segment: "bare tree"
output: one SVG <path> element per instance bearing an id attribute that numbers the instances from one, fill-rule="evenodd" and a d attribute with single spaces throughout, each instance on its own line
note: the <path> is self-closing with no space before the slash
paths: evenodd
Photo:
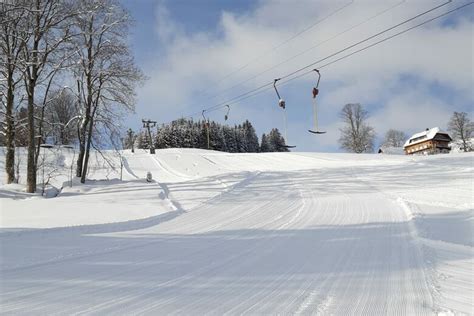
<path id="1" fill-rule="evenodd" d="M 39 86 L 43 89 L 43 108 L 41 112 L 44 116 L 44 104 L 47 103 L 49 88 L 51 87 L 52 79 L 59 69 L 63 68 L 64 64 L 57 55 L 62 55 L 62 60 L 67 60 L 67 54 L 62 51 L 62 45 L 70 40 L 72 36 L 70 32 L 70 25 L 68 21 L 74 14 L 64 0 L 34 0 L 25 2 L 24 8 L 28 11 L 28 16 L 26 28 L 30 39 L 23 44 L 22 55 L 24 62 L 23 76 L 27 95 L 28 113 L 28 137 L 27 180 L 27 192 L 36 192 L 36 166 L 39 150 L 35 145 L 35 116 L 37 104 L 36 101 Z"/>
<path id="2" fill-rule="evenodd" d="M 2 133 L 5 137 L 6 155 L 5 163 L 6 179 L 6 183 L 11 183 L 15 181 L 15 146 L 14 142 L 15 136 L 15 117 L 14 113 L 16 90 L 18 85 L 21 84 L 22 78 L 19 74 L 19 63 L 21 56 L 22 49 L 28 39 L 28 34 L 22 31 L 27 12 L 24 8 L 24 2 L 17 0 L 0 1 L 0 72 L 1 76 L 0 83 L 0 93 L 1 113 L 4 120 L 2 120 Z"/>
<path id="3" fill-rule="evenodd" d="M 340 114 L 345 126 L 340 129 L 341 135 L 339 141 L 341 148 L 351 152 L 360 153 L 369 152 L 373 152 L 375 133 L 373 128 L 367 124 L 368 112 L 359 104 L 346 104 L 343 108 Z"/>
<path id="4" fill-rule="evenodd" d="M 474 132 L 474 123 L 470 121 L 467 112 L 454 112 L 448 124 L 448 131 L 450 131 L 452 135 L 453 139 L 462 141 L 462 149 L 467 152 L 472 150 L 469 143 Z"/>
<path id="5" fill-rule="evenodd" d="M 393 147 L 402 147 L 407 138 L 407 135 L 402 131 L 397 130 L 393 129 L 391 129 L 386 132 L 385 137 L 383 143 L 384 146 Z"/>
<path id="6" fill-rule="evenodd" d="M 27 147 L 28 143 L 28 137 L 27 114 L 27 109 L 24 107 L 20 107 L 15 113 L 15 136 L 14 141 L 15 147 Z"/>
<path id="7" fill-rule="evenodd" d="M 73 122 L 77 114 L 76 101 L 76 97 L 67 90 L 65 89 L 52 91 L 52 99 L 45 111 L 45 117 L 47 129 L 44 134 L 54 137 L 54 143 L 63 145 L 72 143 L 76 135 Z"/>
<path id="8" fill-rule="evenodd" d="M 80 35 L 75 42 L 75 50 L 79 56 L 80 61 L 73 72 L 78 82 L 78 92 L 82 100 L 80 112 L 81 117 L 78 134 L 79 140 L 79 151 L 76 172 L 76 176 L 80 177 L 83 184 L 86 178 L 92 138 L 95 124 L 101 124 L 106 128 L 115 129 L 117 121 L 124 110 L 130 111 L 134 109 L 135 99 L 135 86 L 145 78 L 135 65 L 130 53 L 127 42 L 128 29 L 131 23 L 130 16 L 117 0 L 84 0 L 79 3 L 82 14 L 76 16 L 75 25 Z"/>

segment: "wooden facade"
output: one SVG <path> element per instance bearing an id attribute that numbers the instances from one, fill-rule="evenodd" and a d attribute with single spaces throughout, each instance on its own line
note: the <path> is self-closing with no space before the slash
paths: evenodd
<path id="1" fill-rule="evenodd" d="M 405 154 L 410 155 L 417 154 L 421 154 L 428 155 L 426 154 L 448 153 L 450 150 L 449 144 L 452 140 L 450 136 L 446 133 L 441 131 L 437 128 L 429 130 L 428 128 L 425 132 L 416 134 L 409 139 L 406 143 L 404 147 Z"/>

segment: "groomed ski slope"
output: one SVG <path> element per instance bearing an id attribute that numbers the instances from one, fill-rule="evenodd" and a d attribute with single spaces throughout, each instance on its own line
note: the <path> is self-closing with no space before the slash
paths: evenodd
<path id="1" fill-rule="evenodd" d="M 386 315 L 473 314 L 474 281 L 473 276 L 473 154 L 459 154 L 422 157 L 339 154 L 275 153 L 269 154 L 230 154 L 201 150 L 160 150 L 153 156 L 144 152 L 124 153 L 124 181 L 103 179 L 118 176 L 98 162 L 91 177 L 97 179 L 84 186 L 64 187 L 58 197 L 48 199 L 28 196 L 5 184 L 0 191 L 2 214 L 0 280 L 1 314 L 150 314 L 200 315 L 205 314 L 259 314 Z M 143 180 L 147 171 L 151 171 L 156 182 L 148 184 Z M 69 153 L 63 153 L 67 162 Z"/>

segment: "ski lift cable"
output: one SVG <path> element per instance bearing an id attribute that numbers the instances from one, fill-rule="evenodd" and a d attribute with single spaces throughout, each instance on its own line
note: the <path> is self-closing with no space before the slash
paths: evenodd
<path id="1" fill-rule="evenodd" d="M 316 61 L 297 70 L 283 76 L 279 79 L 284 79 L 288 78 L 321 62 L 331 58 L 348 50 L 366 42 L 394 29 L 399 27 L 420 17 L 438 9 L 452 2 L 452 0 L 449 0 L 445 2 L 428 10 L 418 14 L 395 25 L 381 31 L 364 39 L 342 49 L 327 56 Z M 258 87 L 254 89 L 239 95 L 222 103 L 217 104 L 207 109 L 210 110 L 220 108 L 221 105 L 226 104 L 233 101 L 239 100 L 243 97 L 265 88 L 268 86 L 273 85 L 273 82 L 269 82 Z"/>
<path id="2" fill-rule="evenodd" d="M 349 57 L 373 47 L 384 42 L 399 36 L 412 30 L 422 26 L 433 21 L 441 18 L 452 13 L 470 5 L 474 4 L 474 1 L 473 1 L 443 13 L 413 26 L 409 28 L 378 41 L 364 47 L 320 66 L 317 68 L 320 69 L 324 68 Z M 267 87 L 266 89 L 257 91 L 253 93 L 234 101 L 229 103 L 231 105 L 236 105 L 241 101 L 255 96 L 268 91 L 272 90 L 272 87 Z M 295 80 L 313 73 L 313 70 L 300 74 L 284 81 L 279 86 L 284 86 Z M 217 110 L 217 108 L 213 108 L 212 111 Z"/>
<path id="3" fill-rule="evenodd" d="M 325 64 L 319 67 L 319 68 L 323 68 L 335 63 L 341 60 L 349 57 L 358 53 L 366 50 L 370 48 L 386 41 L 393 38 L 408 32 L 416 28 L 421 26 L 438 19 L 454 12 L 460 9 L 468 6 L 474 4 L 474 1 L 473 1 L 451 10 L 418 24 L 407 29 L 392 35 L 388 37 L 378 41 L 363 48 L 355 51 L 349 54 L 332 61 Z"/>
<path id="4" fill-rule="evenodd" d="M 267 83 L 265 84 L 260 86 L 247 92 L 241 94 L 237 96 L 227 100 L 224 102 L 219 103 L 206 109 L 207 112 L 211 112 L 215 110 L 223 108 L 226 104 L 231 105 L 235 103 L 236 102 L 232 103 L 232 101 L 237 101 L 241 98 L 256 92 L 264 88 L 272 85 L 274 83 Z M 188 117 L 194 117 L 202 112 L 196 112 L 187 116 Z"/>
<path id="5" fill-rule="evenodd" d="M 294 71 L 280 78 L 284 79 L 289 77 L 300 72 L 317 64 L 328 59 L 357 46 L 394 29 L 399 27 L 412 21 L 420 17 L 436 10 L 452 2 L 452 0 L 449 0 L 445 2 L 428 10 L 418 14 L 412 17 L 397 24 L 375 34 L 344 48 L 319 60 L 312 63 Z"/>
<path id="6" fill-rule="evenodd" d="M 474 0 L 461 6 L 455 8 L 444 13 L 429 19 L 413 26 L 409 28 L 399 32 L 388 37 L 373 43 L 353 52 L 350 53 L 339 58 L 322 65 L 317 68 L 321 69 L 331 65 L 349 57 L 366 50 L 384 42 L 399 36 L 412 30 L 422 26 L 433 21 L 443 17 L 463 8 L 468 6 L 474 4 Z M 283 86 L 289 84 L 290 82 L 305 76 L 312 73 L 313 70 L 306 72 L 299 75 L 286 80 L 279 85 Z"/>
<path id="7" fill-rule="evenodd" d="M 352 26 L 329 38 L 317 43 L 314 45 L 270 67 L 240 82 L 222 90 L 217 94 L 213 96 L 208 98 L 207 100 L 211 100 L 216 98 L 237 87 L 241 86 L 250 81 L 257 78 L 262 75 L 268 72 L 301 56 L 318 47 L 335 39 L 356 28 L 394 9 L 402 4 L 406 2 L 406 0 L 403 0 L 388 8 L 381 11 L 359 23 Z"/>
<path id="8" fill-rule="evenodd" d="M 317 68 L 321 69 L 340 61 L 361 52 L 373 47 L 386 41 L 399 36 L 412 30 L 419 27 L 438 19 L 454 12 L 460 9 L 468 6 L 474 4 L 474 1 L 465 4 L 461 6 L 448 11 L 442 14 L 429 19 L 397 33 L 366 46 L 334 60 L 322 65 Z M 306 72 L 285 81 L 281 85 L 288 84 L 290 82 L 307 75 L 313 72 L 313 70 Z"/>
<path id="9" fill-rule="evenodd" d="M 346 29 L 335 35 L 312 46 L 301 52 L 269 68 L 259 73 L 250 79 L 254 79 L 262 74 L 263 74 L 296 58 L 318 47 L 344 34 L 382 15 L 387 12 L 392 10 L 397 7 L 406 2 L 406 0 L 403 0 L 390 7 L 379 12 L 363 21 Z"/>
<path id="10" fill-rule="evenodd" d="M 399 36 L 410 31 L 461 9 L 474 3 L 474 2 L 470 2 L 461 6 L 460 6 L 436 16 L 402 31 L 392 35 L 386 38 L 364 47 L 351 53 L 318 67 L 318 69 L 321 69 L 358 53 L 368 49 L 388 40 Z M 206 109 L 207 112 L 211 112 L 222 108 L 224 104 L 233 105 L 237 104 L 241 101 L 255 96 L 273 89 L 273 82 L 269 82 L 256 88 L 232 98 L 222 103 L 220 103 Z M 289 77 L 310 67 L 312 67 L 324 60 L 331 58 L 327 57 L 312 63 L 280 78 L 281 79 L 286 79 L 279 86 L 283 86 L 297 79 L 312 73 L 312 70 L 290 78 Z M 407 22 L 433 11 L 453 1 L 451 0 L 433 8 L 405 21 Z M 380 35 L 393 29 L 394 29 L 394 26 L 376 34 Z M 185 117 L 193 118 L 202 112 L 197 112 Z M 346 48 L 330 55 L 333 57 L 338 54 L 347 50 Z M 374 38 L 372 35 L 371 37 L 357 43 L 360 44 Z M 404 22 L 397 24 L 399 26 L 406 23 Z M 349 47 L 354 47 L 355 43 Z"/>
<path id="11" fill-rule="evenodd" d="M 339 12 L 343 10 L 353 4 L 355 0 L 351 0 L 351 1 L 338 8 L 330 13 L 324 17 L 309 25 L 295 34 L 281 42 L 280 43 L 254 58 L 243 65 L 220 78 L 215 81 L 216 83 L 221 82 L 229 78 L 235 74 L 245 69 L 249 66 L 262 58 L 278 49 L 300 36 L 304 33 L 310 30 L 319 24 L 325 21 Z M 203 94 L 211 89 L 209 88 L 198 92 L 199 94 Z M 215 98 L 215 96 L 211 98 Z"/>

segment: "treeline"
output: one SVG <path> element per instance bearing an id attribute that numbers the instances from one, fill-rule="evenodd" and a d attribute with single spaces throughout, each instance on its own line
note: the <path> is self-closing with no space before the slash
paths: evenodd
<path id="1" fill-rule="evenodd" d="M 247 120 L 241 124 L 232 126 L 221 124 L 213 121 L 209 122 L 180 119 L 168 124 L 159 126 L 152 134 L 152 144 L 156 149 L 169 148 L 200 148 L 235 153 L 277 152 L 287 152 L 285 141 L 278 129 L 272 129 L 268 135 L 263 134 L 260 142 L 253 125 Z M 135 148 L 146 149 L 150 148 L 150 141 L 147 131 L 141 131 L 135 135 L 130 129 L 124 142 L 124 148 L 128 149 Z"/>
<path id="2" fill-rule="evenodd" d="M 57 144 L 77 144 L 76 176 L 85 182 L 88 171 L 88 163 L 91 148 L 99 148 L 101 144 L 119 143 L 119 122 L 127 111 L 133 111 L 135 102 L 135 88 L 146 79 L 134 62 L 129 46 L 128 36 L 132 19 L 119 0 L 10 0 L 0 1 L 0 141 L 6 148 L 5 170 L 7 183 L 18 182 L 18 178 L 15 174 L 15 149 L 21 146 L 27 146 L 27 158 L 26 191 L 31 193 L 36 191 L 38 160 L 42 144 L 51 139 Z"/>

